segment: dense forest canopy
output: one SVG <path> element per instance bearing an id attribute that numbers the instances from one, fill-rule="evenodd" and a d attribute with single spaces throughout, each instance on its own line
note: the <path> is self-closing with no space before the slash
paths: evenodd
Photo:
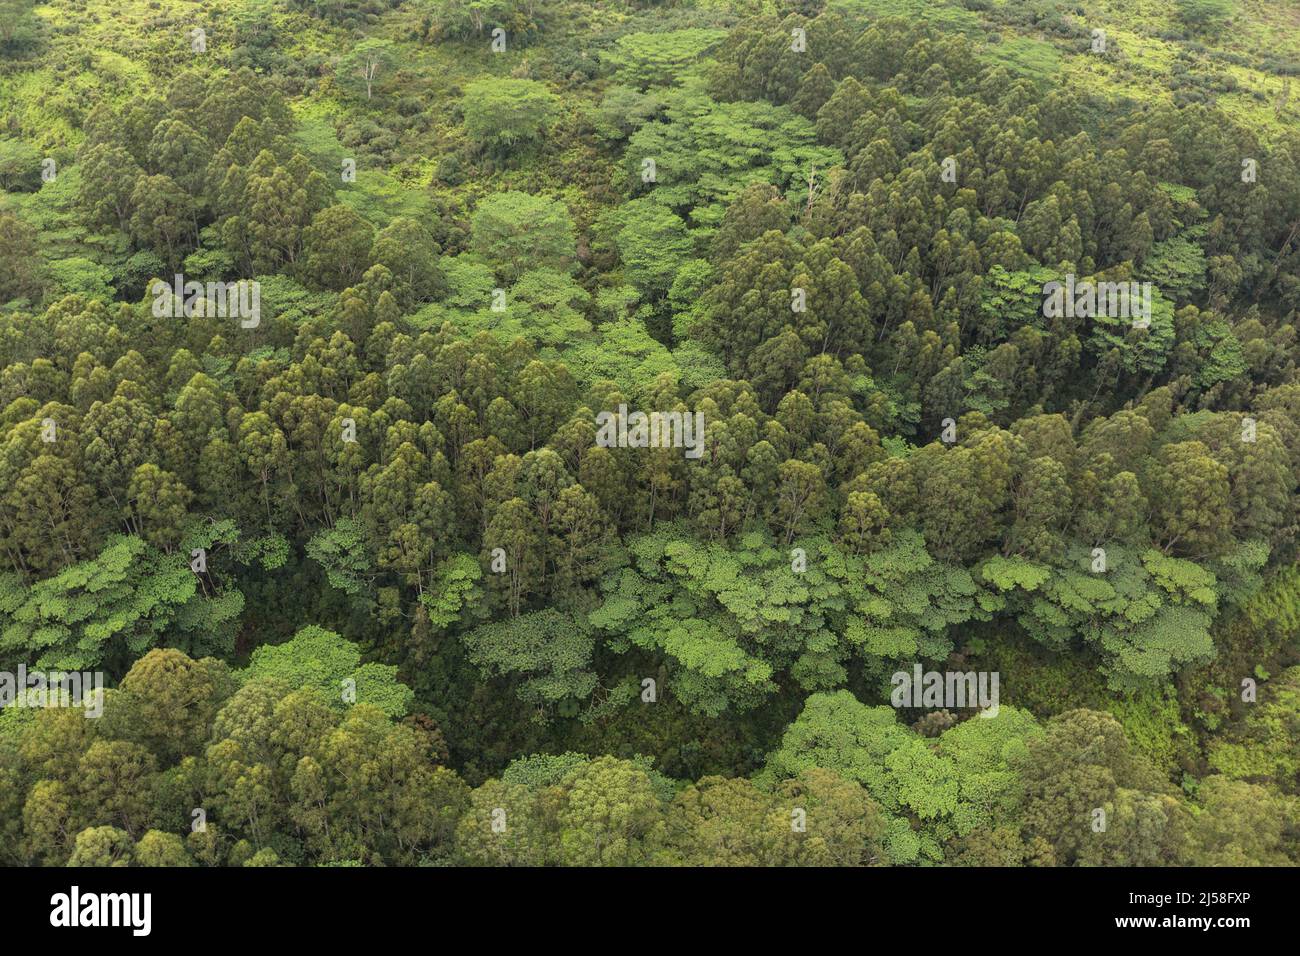
<path id="1" fill-rule="evenodd" d="M 1272 865 L 1300 863 L 1300 341 L 1300 101 L 1300 31 L 1284 3 L 1180 0 L 1161 10 L 1063 0 L 482 0 L 0 0 L 0 672 L 11 677 L 0 719 L 0 860 L 9 865 Z M 30 697 L 12 674 L 99 674 L 98 715 Z M 923 694 L 924 675 L 969 676 L 980 701 Z"/>

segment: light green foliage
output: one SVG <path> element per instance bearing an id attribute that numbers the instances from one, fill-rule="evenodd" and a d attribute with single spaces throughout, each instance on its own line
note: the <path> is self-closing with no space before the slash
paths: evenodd
<path id="1" fill-rule="evenodd" d="M 1269 782 L 1288 793 L 1298 792 L 1297 775 L 1300 771 L 1300 667 L 1292 667 L 1270 680 L 1259 683 L 1256 702 L 1243 704 L 1246 713 L 1239 722 L 1229 727 L 1225 735 L 1210 742 L 1209 765 L 1217 772 L 1231 779 L 1245 779 L 1255 782 Z"/>
<path id="2" fill-rule="evenodd" d="M 34 191 L 39 185 L 41 181 L 42 158 L 38 150 L 23 141 L 5 138 L 0 140 L 0 189 L 13 192 L 26 191 Z"/>
<path id="3" fill-rule="evenodd" d="M 559 784 L 574 771 L 590 763 L 591 756 L 573 752 L 567 752 L 559 755 L 539 754 L 516 759 L 503 771 L 501 779 L 503 783 L 526 786 L 533 789 Z"/>
<path id="4" fill-rule="evenodd" d="M 672 353 L 650 335 L 643 322 L 635 317 L 602 324 L 592 338 L 571 343 L 564 353 L 564 360 L 580 384 L 588 385 L 604 379 L 615 382 L 624 394 L 633 395 L 664 373 L 676 374 L 677 366 Z"/>
<path id="5" fill-rule="evenodd" d="M 396 61 L 396 48 L 392 42 L 377 38 L 366 38 L 355 45 L 338 63 L 338 74 L 346 84 L 359 91 L 364 91 L 367 100 L 371 99 L 376 88 L 387 81 Z"/>
<path id="6" fill-rule="evenodd" d="M 260 646 L 252 655 L 248 667 L 238 674 L 242 682 L 273 678 L 291 689 L 309 688 L 318 692 L 336 708 L 343 709 L 354 703 L 365 703 L 392 717 L 399 717 L 406 713 L 414 697 L 413 691 L 397 680 L 397 668 L 373 662 L 361 663 L 361 648 L 334 632 L 315 626 L 301 628 L 286 644 Z"/>
<path id="7" fill-rule="evenodd" d="M 431 626 L 438 629 L 447 628 L 466 619 L 482 599 L 483 591 L 479 583 L 483 573 L 481 565 L 470 555 L 458 554 L 447 558 L 437 570 L 432 585 L 422 596 L 422 602 L 427 610 Z"/>
<path id="8" fill-rule="evenodd" d="M 1180 715 L 1178 697 L 1169 686 L 1147 688 L 1127 695 L 1109 698 L 1102 705 L 1120 721 L 1134 750 L 1156 767 L 1170 776 L 1175 776 L 1180 762 L 1189 759 L 1192 742 L 1189 729 L 1184 724 Z"/>
<path id="9" fill-rule="evenodd" d="M 373 561 L 366 550 L 363 530 L 357 522 L 350 518 L 343 518 L 332 528 L 319 530 L 307 543 L 306 550 L 308 555 L 324 568 L 329 585 L 354 596 L 360 595 L 365 590 L 367 577 L 373 570 Z"/>
<path id="10" fill-rule="evenodd" d="M 639 199 L 628 204 L 620 211 L 619 220 L 623 223 L 616 240 L 627 279 L 648 298 L 657 299 L 666 295 L 678 271 L 690 256 L 693 247 L 684 222 L 668 208 L 649 199 Z"/>
<path id="11" fill-rule="evenodd" d="M 1214 651 L 1209 630 L 1218 601 L 1215 574 L 1193 562 L 1167 556 L 1153 550 L 1137 554 L 1126 548 L 1106 548 L 1106 572 L 1093 572 L 1091 551 L 1074 547 L 1065 563 L 1050 565 L 1018 559 L 993 558 L 982 567 L 981 575 L 1000 592 L 1008 595 L 1018 619 L 1026 631 L 1049 647 L 1064 650 L 1079 638 L 1100 655 L 1112 688 L 1133 690 L 1165 677 L 1180 666 L 1208 658 Z"/>
<path id="12" fill-rule="evenodd" d="M 442 39 L 457 40 L 468 43 L 486 43 L 496 29 L 506 30 L 511 46 L 525 46 L 535 40 L 543 28 L 547 5 L 537 3 L 533 0 L 440 0 L 436 3 L 422 4 L 422 11 L 430 15 L 428 39 Z"/>
<path id="13" fill-rule="evenodd" d="M 523 79 L 483 79 L 467 84 L 462 104 L 466 134 L 480 147 L 498 153 L 531 146 L 541 139 L 558 115 L 560 101 L 540 82 Z"/>
<path id="14" fill-rule="evenodd" d="M 535 790 L 547 787 L 563 785 L 565 781 L 587 768 L 593 760 L 591 756 L 574 752 L 566 752 L 558 755 L 546 754 L 537 754 L 516 759 L 502 772 L 501 779 L 503 783 L 523 785 Z M 654 758 L 637 755 L 631 758 L 629 762 L 641 768 L 649 777 L 661 800 L 666 801 L 671 799 L 676 789 L 676 783 L 653 768 Z"/>
<path id="15" fill-rule="evenodd" d="M 540 709 L 568 698 L 585 700 L 596 687 L 597 677 L 591 669 L 594 640 L 582 622 L 550 608 L 503 621 L 482 625 L 462 635 L 470 659 L 487 674 L 520 677 L 517 692 L 521 700 Z"/>
<path id="16" fill-rule="evenodd" d="M 182 609 L 193 603 L 195 615 L 184 622 L 194 626 L 201 622 L 200 608 L 211 605 L 199 595 L 196 579 L 183 555 L 161 555 L 135 537 L 120 537 L 110 542 L 98 556 L 73 566 L 54 576 L 27 586 L 14 574 L 0 576 L 0 642 L 8 659 L 28 661 L 41 668 L 79 670 L 115 665 L 144 653 L 175 629 L 180 630 Z M 219 613 L 216 619 L 201 623 L 218 624 L 224 615 Z"/>
<path id="17" fill-rule="evenodd" d="M 776 690 L 784 674 L 806 689 L 827 689 L 843 685 L 847 658 L 856 653 L 872 663 L 921 656 L 942 656 L 947 649 L 946 627 L 982 614 L 975 601 L 978 590 L 966 572 L 934 562 L 916 535 L 905 535 L 867 558 L 851 558 L 821 539 L 795 542 L 807 553 L 807 571 L 795 571 L 790 553 L 777 547 L 760 532 L 743 536 L 735 549 L 677 539 L 667 530 L 632 541 L 633 566 L 606 582 L 607 601 L 591 615 L 592 623 L 607 633 L 617 651 L 630 645 L 659 652 L 674 663 L 672 691 L 690 706 L 715 716 L 728 708 L 750 709 Z"/>
<path id="18" fill-rule="evenodd" d="M 980 324 L 977 333 L 982 340 L 991 341 L 999 339 L 1024 326 L 1041 327 L 1045 321 L 1043 314 L 1044 285 L 1060 279 L 1053 270 L 1038 266 L 1021 271 L 1010 271 L 998 263 L 989 268 L 981 288 L 980 303 Z"/>
<path id="19" fill-rule="evenodd" d="M 539 347 L 554 350 L 588 341 L 591 325 L 584 313 L 589 300 L 589 294 L 565 272 L 545 268 L 525 270 L 510 287 L 497 286 L 491 268 L 470 254 L 447 261 L 450 293 L 447 303 L 431 305 L 422 310 L 416 321 L 436 328 L 449 321 L 460 334 L 473 335 L 486 330 L 506 343 L 520 337 Z M 492 308 L 499 287 L 503 295 L 503 309 Z"/>
<path id="20" fill-rule="evenodd" d="M 657 183 L 640 187 L 654 202 L 684 214 L 688 222 L 706 233 L 721 223 L 726 203 L 738 196 L 750 182 L 770 182 L 796 197 L 807 186 L 803 179 L 812 166 L 824 171 L 843 159 L 836 150 L 816 145 L 812 124 L 784 108 L 762 103 L 716 103 L 694 87 L 663 94 L 667 106 L 665 122 L 648 124 L 633 134 L 623 157 L 629 180 L 639 184 L 643 158 L 655 159 Z"/>
<path id="21" fill-rule="evenodd" d="M 472 241 L 474 250 L 492 265 L 498 276 L 507 283 L 515 282 L 524 272 L 535 269 L 566 270 L 572 265 L 575 241 L 573 224 L 563 203 L 521 192 L 503 192 L 489 197 L 479 204 L 472 217 Z"/>
<path id="22" fill-rule="evenodd" d="M 80 257 L 73 257 L 50 262 L 47 267 L 50 280 L 59 294 L 78 294 L 90 299 L 99 299 L 103 301 L 112 301 L 115 291 L 113 272 L 93 260 Z"/>
<path id="23" fill-rule="evenodd" d="M 130 865 L 132 846 L 129 834 L 113 826 L 101 826 L 86 829 L 77 834 L 75 848 L 67 865 L 74 867 L 125 867 Z"/>
<path id="24" fill-rule="evenodd" d="M 886 706 L 868 707 L 847 691 L 809 696 L 797 720 L 788 727 L 779 747 L 771 753 L 759 779 L 771 781 L 793 776 L 812 767 L 827 768 L 861 784 L 888 814 L 890 855 L 896 864 L 938 859 L 942 842 L 1015 814 L 1020 783 L 1017 766 L 1025 759 L 1027 741 L 1042 733 L 1035 719 L 1026 712 L 1003 706 L 995 718 L 978 717 L 951 727 L 934 744 L 897 722 L 895 710 Z"/>
<path id="25" fill-rule="evenodd" d="M 1236 4 L 1231 0 L 1177 0 L 1176 5 L 1179 18 L 1194 30 L 1211 33 L 1216 32 L 1221 25 L 1236 9 Z"/>
<path id="26" fill-rule="evenodd" d="M 490 780 L 471 794 L 469 811 L 462 817 L 457 832 L 457 846 L 467 861 L 475 864 L 623 866 L 651 864 L 666 840 L 664 810 L 668 796 L 640 760 L 621 760 L 611 757 L 573 760 L 567 755 L 557 759 L 568 768 L 558 781 L 550 774 L 525 773 L 528 782 Z"/>
<path id="27" fill-rule="evenodd" d="M 619 80 L 642 89 L 649 87 L 680 83 L 683 75 L 690 67 L 698 63 L 703 53 L 726 35 L 725 31 L 708 29 L 685 29 L 656 33 L 634 33 L 619 37 L 612 49 L 604 55 L 604 60 L 614 67 Z"/>
<path id="28" fill-rule="evenodd" d="M 764 774 L 767 779 L 784 779 L 815 766 L 834 770 L 862 784 L 887 808 L 898 807 L 897 795 L 884 765 L 885 757 L 916 737 L 914 733 L 897 722 L 894 709 L 887 706 L 870 707 L 860 702 L 850 692 L 841 690 L 833 693 L 819 693 L 808 697 L 798 719 L 787 729 L 780 746 L 769 755 Z"/>
<path id="29" fill-rule="evenodd" d="M 1127 316 L 1095 315 L 1089 319 L 1089 332 L 1084 339 L 1087 348 L 1100 357 L 1117 350 L 1122 368 L 1129 373 L 1155 374 L 1163 369 L 1174 344 L 1174 303 L 1168 299 L 1156 287 L 1151 294 L 1151 309 L 1148 328 L 1134 328 L 1134 315 Z"/>
<path id="30" fill-rule="evenodd" d="M 1026 753 L 1027 741 L 1041 734 L 1041 729 L 1030 712 L 1001 704 L 996 717 L 979 717 L 967 720 L 945 731 L 938 739 L 938 754 L 951 762 L 955 770 L 957 793 L 956 807 L 953 813 L 953 826 L 959 835 L 1015 817 L 1019 777 L 1018 769 Z"/>
<path id="31" fill-rule="evenodd" d="M 1264 787 L 1219 776 L 1211 776 L 1200 784 L 1199 795 L 1200 806 L 1196 808 L 1189 836 L 1188 859 L 1195 866 L 1284 866 L 1293 864 L 1293 856 L 1287 853 L 1285 835 L 1290 821 L 1295 821 L 1300 804 L 1296 797 L 1278 794 Z"/>
<path id="32" fill-rule="evenodd" d="M 1178 302 L 1186 302 L 1204 290 L 1206 279 L 1207 260 L 1202 247 L 1196 240 L 1203 237 L 1204 231 L 1203 227 L 1198 230 L 1190 230 L 1155 244 L 1143 265 L 1143 274 Z"/>
<path id="33" fill-rule="evenodd" d="M 594 113 L 593 119 L 599 135 L 609 140 L 621 140 L 630 135 L 662 109 L 662 102 L 653 93 L 643 93 L 625 86 L 615 85 L 606 91 Z"/>

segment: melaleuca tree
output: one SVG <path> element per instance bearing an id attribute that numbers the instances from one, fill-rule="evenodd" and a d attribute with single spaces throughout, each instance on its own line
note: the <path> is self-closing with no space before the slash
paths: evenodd
<path id="1" fill-rule="evenodd" d="M 456 844 L 458 856 L 470 865 L 489 866 L 543 866 L 555 860 L 553 825 L 548 826 L 548 811 L 556 799 L 549 790 L 538 791 L 519 783 L 513 783 L 492 779 L 471 791 L 469 806 L 457 825 Z"/>
<path id="2" fill-rule="evenodd" d="M 1009 503 L 1015 451 L 1014 440 L 1006 433 L 996 430 L 985 430 L 971 437 L 967 443 L 950 448 L 938 442 L 923 446 L 911 460 L 921 503 L 918 516 L 928 546 L 939 556 L 951 559 L 968 559 L 979 552 L 996 535 L 1002 509 Z"/>
<path id="3" fill-rule="evenodd" d="M 0 525 L 12 565 L 20 571 L 51 572 L 77 562 L 99 540 L 102 524 L 91 509 L 92 489 L 84 479 L 74 417 L 49 404 L 36 417 L 11 430 L 0 466 L 6 480 L 6 492 L 0 500 Z M 45 442 L 43 435 L 55 439 Z"/>
<path id="4" fill-rule="evenodd" d="M 758 240 L 743 246 L 736 257 L 728 262 L 719 277 L 720 281 L 705 294 L 705 312 L 694 333 L 704 342 L 717 350 L 733 372 L 742 375 L 749 371 L 749 355 L 766 341 L 780 333 L 792 320 L 792 271 L 801 251 L 794 243 L 774 231 L 769 231 Z"/>
<path id="5" fill-rule="evenodd" d="M 377 233 L 369 257 L 374 263 L 382 265 L 392 274 L 400 305 L 408 308 L 436 297 L 444 290 L 445 282 L 437 260 L 441 249 L 421 223 L 407 217 L 398 217 Z"/>
<path id="6" fill-rule="evenodd" d="M 198 225 L 197 219 L 198 213 L 193 196 L 167 175 L 141 176 L 135 184 L 130 201 L 133 212 L 127 230 L 135 242 L 154 251 L 166 264 L 173 265 L 178 264 L 183 251 L 189 248 L 197 237 Z"/>
<path id="7" fill-rule="evenodd" d="M 340 289 L 353 285 L 371 264 L 370 255 L 374 239 L 374 231 L 370 224 L 351 208 L 341 204 L 328 207 L 317 213 L 303 234 L 303 274 L 318 287 Z"/>
<path id="8" fill-rule="evenodd" d="M 483 562 L 492 566 L 492 576 L 488 578 L 490 589 L 514 617 L 520 614 L 526 597 L 540 586 L 543 572 L 543 541 L 535 518 L 524 499 L 513 497 L 501 503 L 492 513 L 483 535 Z"/>
<path id="9" fill-rule="evenodd" d="M 1184 859 L 1186 835 L 1191 816 L 1180 800 L 1171 794 L 1146 792 L 1119 787 L 1116 791 L 1113 800 L 1102 806 L 1105 815 L 1105 829 L 1080 848 L 1077 865 L 1144 866 L 1178 865 Z"/>
<path id="10" fill-rule="evenodd" d="M 826 99 L 815 114 L 819 139 L 844 148 L 857 119 L 871 110 L 871 97 L 864 87 L 855 77 L 846 77 L 837 84 L 832 95 Z"/>
<path id="11" fill-rule="evenodd" d="M 171 552 L 179 543 L 192 494 L 175 476 L 151 464 L 142 464 L 135 469 L 127 489 L 128 521 L 130 528 L 152 546 L 166 553 Z"/>
<path id="12" fill-rule="evenodd" d="M 824 63 L 818 61 L 802 76 L 796 93 L 789 103 L 791 109 L 808 119 L 815 120 L 819 111 L 836 92 L 837 84 Z"/>
<path id="13" fill-rule="evenodd" d="M 577 866 L 624 866 L 648 863 L 664 838 L 664 798 L 650 775 L 636 763 L 611 757 L 600 757 L 566 777 L 563 787 L 564 801 L 558 812 L 560 864 Z"/>
<path id="14" fill-rule="evenodd" d="M 177 394 L 172 412 L 168 420 L 188 449 L 196 453 L 214 438 L 229 438 L 226 417 L 226 412 L 232 399 L 216 380 L 200 371 Z"/>
<path id="15" fill-rule="evenodd" d="M 802 310 L 793 314 L 793 324 L 805 346 L 813 354 L 827 353 L 845 357 L 866 352 L 872 340 L 871 305 L 859 292 L 856 275 L 850 266 L 837 257 L 832 243 L 824 240 L 806 249 L 791 279 L 792 288 L 804 290 Z"/>
<path id="16" fill-rule="evenodd" d="M 607 516 L 602 510 L 597 498 L 579 484 L 574 484 L 562 489 L 555 502 L 550 529 L 549 555 L 554 567 L 552 590 L 559 593 L 591 586 L 613 561 L 611 553 L 615 543 Z"/>
<path id="17" fill-rule="evenodd" d="M 245 270 L 254 274 L 274 272 L 284 265 L 294 266 L 302 255 L 305 232 L 316 213 L 328 206 L 329 189 L 323 176 L 297 153 L 287 165 L 282 165 L 270 150 L 263 150 L 247 167 L 235 166 L 228 171 L 222 185 L 218 210 L 223 245 L 232 252 Z"/>
<path id="18" fill-rule="evenodd" d="M 142 745 L 161 760 L 170 762 L 201 752 L 216 713 L 236 686 L 225 663 L 211 658 L 195 660 L 174 649 L 154 649 L 139 658 L 122 679 L 105 713 L 106 725 L 113 736 Z"/>
<path id="19" fill-rule="evenodd" d="M 212 741 L 205 750 L 201 779 L 212 813 L 220 819 L 222 829 L 239 841 L 230 849 L 231 861 L 237 866 L 272 839 L 283 824 L 289 807 L 280 805 L 276 795 L 287 790 L 277 763 L 291 751 L 292 743 L 287 740 L 272 740 L 272 722 L 278 709 L 283 715 L 292 709 L 300 730 L 322 734 L 328 730 L 331 715 L 326 704 L 311 692 L 301 692 L 294 698 L 284 685 L 271 681 L 252 681 L 234 694 L 218 714 L 213 724 Z M 291 757 L 283 762 L 291 769 L 295 761 Z"/>
<path id="20" fill-rule="evenodd" d="M 1025 841 L 1015 826 L 1000 826 L 989 829 L 977 829 L 953 844 L 947 861 L 954 866 L 981 867 L 1006 866 L 1004 867 L 1051 865 L 1051 847 L 1040 838 L 1029 842 Z"/>
<path id="21" fill-rule="evenodd" d="M 1295 797 L 1279 794 L 1263 786 L 1215 775 L 1199 782 L 1197 801 L 1187 839 L 1185 863 L 1197 866 L 1294 866 L 1297 856 L 1294 839 L 1288 836 L 1297 809 Z"/>
<path id="22" fill-rule="evenodd" d="M 1064 550 L 1063 533 L 1068 522 L 1072 504 L 1066 466 L 1053 458 L 1042 456 L 1030 460 L 1012 492 L 1014 515 L 1003 549 L 1005 554 L 1025 555 L 1034 558 L 1047 558 Z"/>
<path id="23" fill-rule="evenodd" d="M 455 0 L 440 6 L 435 17 L 425 20 L 428 39 L 445 38 L 467 41 L 489 37 L 493 29 L 498 27 L 506 31 L 512 44 L 526 45 L 534 41 L 545 28 L 544 6 L 532 0 Z"/>
<path id="24" fill-rule="evenodd" d="M 314 836 L 328 840 L 334 851 L 323 858 L 377 860 L 409 865 L 423 858 L 441 858 L 450 854 L 454 828 L 467 802 L 467 787 L 453 771 L 428 764 L 426 743 L 413 727 L 392 723 L 375 707 L 362 703 L 351 709 L 320 742 L 316 773 L 304 759 L 299 761 L 291 783 L 300 805 L 324 798 L 325 813 L 318 819 Z M 371 782 L 383 779 L 377 788 Z"/>
<path id="25" fill-rule="evenodd" d="M 26 0 L 16 0 L 6 3 L 0 15 L 0 43 L 7 48 L 17 46 L 25 41 L 29 41 L 33 34 L 35 25 L 32 13 L 34 5 Z"/>
<path id="26" fill-rule="evenodd" d="M 56 780 L 40 780 L 31 786 L 24 799 L 20 790 L 15 807 L 14 822 L 20 826 L 25 845 L 20 854 L 20 859 L 44 865 L 65 865 L 72 851 L 77 834 L 76 826 L 78 821 L 74 809 L 75 795 L 68 785 Z"/>
<path id="27" fill-rule="evenodd" d="M 721 62 L 712 78 L 711 88 L 723 99 L 766 100 L 773 103 L 785 103 L 794 95 L 811 58 L 809 52 L 794 49 L 794 29 L 811 29 L 810 22 L 802 16 L 790 15 L 780 22 L 774 17 L 765 17 L 746 23 L 735 30 L 721 49 Z"/>
<path id="28" fill-rule="evenodd" d="M 142 835 L 133 849 L 133 861 L 135 866 L 152 867 L 189 867 L 195 865 L 179 835 L 150 829 Z"/>
<path id="29" fill-rule="evenodd" d="M 890 521 L 888 512 L 878 496 L 871 491 L 855 491 L 848 494 L 841 510 L 836 540 L 849 554 L 858 555 L 871 551 L 877 545 L 887 543 L 891 536 Z"/>
<path id="30" fill-rule="evenodd" d="M 815 464 L 791 459 L 783 463 L 779 468 L 774 524 L 784 532 L 784 540 L 787 545 L 793 541 L 796 535 L 810 526 L 820 518 L 825 505 L 825 477 Z"/>
<path id="31" fill-rule="evenodd" d="M 1199 441 L 1169 443 L 1160 449 L 1157 462 L 1153 462 L 1151 472 L 1151 498 L 1153 533 L 1164 551 L 1192 557 L 1213 555 L 1223 548 L 1231 523 L 1229 471 L 1225 466 L 1212 458 L 1207 447 Z"/>
<path id="32" fill-rule="evenodd" d="M 94 824 L 110 824 L 119 826 L 133 837 L 142 834 L 150 817 L 153 791 L 156 784 L 157 761 L 153 754 L 140 745 L 120 740 L 96 740 L 84 753 L 77 767 L 77 785 L 78 801 L 88 821 Z"/>
<path id="33" fill-rule="evenodd" d="M 83 461 L 98 491 L 120 508 L 127 501 L 127 486 L 137 467 L 144 464 L 151 455 L 151 441 L 156 413 L 148 401 L 118 393 L 107 401 L 97 401 L 92 404 L 83 422 L 86 445 L 83 455 Z"/>
<path id="34" fill-rule="evenodd" d="M 202 192 L 206 171 L 206 158 L 212 150 L 205 137 L 183 120 L 174 116 L 163 120 L 154 129 L 147 149 L 151 170 L 166 176 L 187 192 L 196 194 Z"/>
<path id="35" fill-rule="evenodd" d="M 770 183 L 755 183 L 748 186 L 728 206 L 718 230 L 711 241 L 709 259 L 719 264 L 733 257 L 743 245 L 772 231 L 784 232 L 789 225 L 793 211 L 791 204 L 785 201 L 778 189 Z"/>
<path id="36" fill-rule="evenodd" d="M 626 86 L 615 84 L 607 89 L 593 115 L 593 120 L 597 134 L 608 141 L 618 141 L 624 139 L 655 116 L 662 108 L 662 103 L 654 92 L 643 92 Z"/>
<path id="37" fill-rule="evenodd" d="M 0 663 L 104 668 L 112 682 L 104 721 L 65 721 L 17 707 L 0 714 L 0 855 L 13 862 L 66 863 L 86 832 L 84 859 L 244 865 L 447 861 L 460 799 L 420 723 L 393 737 L 339 686 L 367 667 L 405 667 L 415 699 L 383 675 L 388 710 L 447 718 L 452 753 L 480 781 L 521 752 L 578 748 L 625 754 L 660 743 L 686 791 L 695 843 L 615 824 L 595 802 L 561 825 L 580 761 L 525 767 L 539 839 L 493 831 L 491 811 L 513 796 L 482 793 L 460 859 L 478 862 L 704 862 L 712 849 L 752 862 L 1211 863 L 1290 858 L 1289 662 L 1300 428 L 1294 323 L 1300 208 L 1291 134 L 1263 138 L 1207 101 L 1126 114 L 1088 103 L 1049 76 L 1030 82 L 924 22 L 880 19 L 860 30 L 803 2 L 723 35 L 707 10 L 653 34 L 628 21 L 597 51 L 556 47 L 508 80 L 470 74 L 446 127 L 434 202 L 411 193 L 400 141 L 428 126 L 417 102 L 374 93 L 376 122 L 296 123 L 282 94 L 247 70 L 184 70 L 149 92 L 99 104 L 37 145 L 20 121 L 0 147 L 0 182 L 20 190 L 0 219 L 0 422 L 0 551 Z M 1112 770 L 1113 787 L 1086 754 L 1049 769 L 1023 713 L 966 721 L 930 713 L 869 760 L 809 744 L 804 775 L 719 782 L 752 769 L 772 723 L 813 693 L 795 738 L 813 722 L 827 695 L 851 685 L 870 709 L 891 669 L 952 654 L 1026 664 L 1035 681 L 1022 698 L 1042 714 L 1109 695 L 1136 750 L 1190 771 L 1181 796 Z M 207 280 L 260 277 L 264 323 L 246 331 L 205 309 L 183 321 L 153 315 L 148 281 L 178 271 Z M 595 445 L 595 414 L 619 406 L 705 413 L 704 455 Z M 1069 272 L 1093 281 L 1154 282 L 1152 326 L 1135 329 L 1131 316 L 1046 315 L 1042 287 Z M 445 3 L 414 31 L 485 51 L 495 25 L 522 44 L 541 26 L 535 3 Z M 238 650 L 328 697 L 282 687 L 228 702 L 204 655 L 236 660 L 236 633 L 254 641 Z M 825 783 L 837 822 L 791 832 L 789 815 L 821 761 L 853 778 Z M 235 16 L 234 62 L 275 66 L 264 10 Z M 1072 843 L 1073 791 L 1098 797 L 1111 826 Z M 335 205 L 338 142 L 363 149 L 367 174 Z M 603 57 L 625 86 L 572 99 Z M 579 720 L 520 722 L 518 696 Z M 509 161 L 516 169 L 475 198 L 460 187 Z M 289 640 L 309 620 L 349 646 Z M 59 179 L 35 190 L 43 150 L 60 158 Z M 209 830 L 176 838 L 215 793 Z M 664 691 L 658 707 L 635 704 L 644 673 Z M 99 783 L 84 789 L 77 770 L 93 747 Z M 1243 674 L 1261 682 L 1258 705 L 1238 699 Z M 191 692 L 200 702 L 166 727 L 165 713 Z M 672 786 L 646 772 L 657 802 L 670 807 Z M 1259 157 L 1260 182 L 1241 180 L 1242 156 Z M 82 141 L 75 165 L 63 162 L 62 141 Z M 957 441 L 936 441 L 947 417 L 957 420 Z M 1112 744 L 1110 726 L 1079 736 Z M 619 782 L 628 807 L 650 805 Z"/>
<path id="38" fill-rule="evenodd" d="M 272 520 L 272 478 L 277 477 L 289 478 L 291 474 L 289 450 L 283 433 L 265 412 L 259 411 L 244 415 L 240 421 L 238 431 L 238 443 L 235 448 L 242 462 L 257 481 L 268 522 Z"/>
<path id="39" fill-rule="evenodd" d="M 358 282 L 342 291 L 338 300 L 338 324 L 353 346 L 367 347 L 371 331 L 377 327 L 395 322 L 400 312 L 393 290 L 393 276 L 383 264 L 376 264 L 366 269 Z M 355 250 L 359 263 L 367 260 L 359 242 Z M 330 339 L 331 346 L 337 341 L 337 331 Z"/>
<path id="40" fill-rule="evenodd" d="M 75 847 L 67 865 L 78 867 L 125 867 L 130 865 L 133 849 L 133 843 L 129 834 L 119 828 L 108 825 L 86 828 L 76 835 Z"/>
<path id="41" fill-rule="evenodd" d="M 783 856 L 796 842 L 789 811 L 784 813 L 771 794 L 764 792 L 745 778 L 704 777 L 676 795 L 666 811 L 665 825 L 667 846 L 663 855 L 675 865 L 694 866 L 750 866 L 781 865 Z"/>
<path id="42" fill-rule="evenodd" d="M 1158 776 L 1143 760 L 1132 753 L 1121 726 L 1108 714 L 1074 709 L 1047 722 L 1043 735 L 1030 741 L 1021 769 L 1023 831 L 1028 838 L 1041 838 L 1051 845 L 1055 865 L 1073 865 L 1084 862 L 1102 863 L 1124 841 L 1142 841 L 1143 813 L 1162 829 L 1168 812 L 1176 812 L 1163 801 Z M 1140 808 L 1143 800 L 1157 804 L 1145 812 Z"/>
<path id="43" fill-rule="evenodd" d="M 747 780 L 706 777 L 680 791 L 669 806 L 666 814 L 667 844 L 663 857 L 676 865 L 792 866 L 856 866 L 882 863 L 883 822 L 880 811 L 862 787 L 826 770 L 812 769 L 768 792 Z"/>
<path id="44" fill-rule="evenodd" d="M 131 155 L 122 147 L 105 144 L 89 145 L 81 157 L 80 200 L 93 222 L 110 223 L 125 232 L 129 226 L 133 195 L 136 183 L 142 172 Z"/>
<path id="45" fill-rule="evenodd" d="M 1295 480 L 1284 440 L 1278 428 L 1269 421 L 1261 422 L 1231 413 L 1221 413 L 1205 420 L 1196 430 L 1197 439 L 1203 442 L 1215 461 L 1227 468 L 1230 487 L 1229 500 L 1232 509 L 1231 532 L 1233 540 L 1248 540 L 1256 537 L 1273 539 L 1295 519 Z"/>
<path id="46" fill-rule="evenodd" d="M 781 783 L 776 792 L 782 822 L 792 823 L 794 810 L 804 810 L 802 831 L 791 827 L 794 845 L 786 859 L 798 865 L 825 866 L 867 866 L 884 865 L 887 861 L 884 845 L 885 821 L 880 808 L 863 787 L 829 770 L 814 768 Z"/>

